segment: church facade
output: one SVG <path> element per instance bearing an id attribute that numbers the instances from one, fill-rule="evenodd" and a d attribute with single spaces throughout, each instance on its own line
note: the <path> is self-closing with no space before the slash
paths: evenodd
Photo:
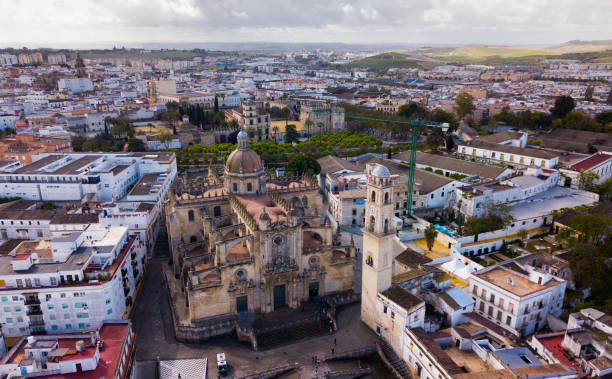
<path id="1" fill-rule="evenodd" d="M 207 173 L 200 175 L 185 173 L 179 176 L 166 204 L 166 221 L 175 277 L 179 279 L 192 322 L 230 316 L 246 312 L 267 313 L 283 307 L 296 308 L 306 301 L 329 295 L 352 291 L 355 280 L 355 250 L 353 246 L 341 244 L 339 237 L 328 223 L 316 179 L 308 177 L 272 177 L 266 172 L 259 156 L 249 147 L 247 134 L 243 131 L 238 134 L 238 147 L 229 156 L 222 170 L 210 167 Z"/>

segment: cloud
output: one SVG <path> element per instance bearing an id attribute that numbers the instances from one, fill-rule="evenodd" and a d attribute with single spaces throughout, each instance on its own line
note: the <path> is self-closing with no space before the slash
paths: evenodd
<path id="1" fill-rule="evenodd" d="M 54 46 L 110 41 L 121 43 L 190 41 L 197 42 L 217 41 L 224 42 L 258 41 L 301 42 L 396 43 L 428 43 L 451 44 L 474 43 L 514 43 L 518 44 L 557 43 L 572 39 L 601 39 L 612 38 L 612 24 L 608 21 L 612 13 L 612 1 L 603 0 L 321 0 L 88 0 L 2 0 L 0 44 L 16 46 L 21 44 Z"/>

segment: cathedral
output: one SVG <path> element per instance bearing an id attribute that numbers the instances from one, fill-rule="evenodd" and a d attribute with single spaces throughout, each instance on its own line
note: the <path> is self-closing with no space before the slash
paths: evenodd
<path id="1" fill-rule="evenodd" d="M 229 156 L 223 168 L 210 167 L 206 173 L 186 171 L 177 178 L 166 205 L 166 221 L 175 277 L 180 281 L 192 322 L 230 316 L 246 312 L 267 313 L 280 308 L 299 308 L 304 302 L 328 295 L 352 292 L 355 279 L 355 250 L 353 246 L 344 245 L 329 223 L 317 180 L 312 177 L 275 177 L 265 170 L 262 160 L 249 146 L 247 133 L 241 131 L 237 136 L 238 146 Z"/>

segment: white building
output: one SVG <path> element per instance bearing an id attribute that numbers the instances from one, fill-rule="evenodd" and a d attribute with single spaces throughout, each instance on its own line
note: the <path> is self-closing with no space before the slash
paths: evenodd
<path id="1" fill-rule="evenodd" d="M 572 164 L 566 168 L 560 168 L 561 177 L 559 179 L 559 185 L 574 188 L 579 188 L 581 184 L 580 179 L 581 173 L 586 172 L 596 173 L 597 177 L 592 184 L 599 185 L 608 179 L 612 177 L 612 153 L 603 152 L 599 152 L 592 155 Z"/>
<path id="2" fill-rule="evenodd" d="M 502 163 L 514 166 L 520 166 L 524 167 L 535 166 L 550 169 L 555 168 L 558 164 L 559 154 L 557 153 L 541 149 L 536 149 L 516 146 L 511 144 L 507 145 L 492 143 L 478 139 L 467 142 L 458 143 L 457 152 L 462 156 L 478 160 Z"/>
<path id="3" fill-rule="evenodd" d="M 68 92 L 72 94 L 79 94 L 85 92 L 93 91 L 94 88 L 91 79 L 87 78 L 63 78 L 58 80 L 58 90 L 64 92 Z"/>
<path id="4" fill-rule="evenodd" d="M 145 260 L 145 243 L 136 235 L 129 237 L 127 227 L 104 227 L 98 224 L 91 224 L 85 231 L 47 238 L 22 242 L 7 255 L 0 257 L 0 306 L 2 310 L 0 318 L 5 336 L 16 336 L 42 332 L 51 333 L 62 333 L 76 331 L 89 331 L 97 329 L 105 319 L 122 317 L 127 305 L 131 304 L 131 297 L 142 274 Z"/>
<path id="5" fill-rule="evenodd" d="M 0 54 L 0 66 L 10 66 L 18 64 L 18 57 L 12 54 Z"/>
<path id="6" fill-rule="evenodd" d="M 546 323 L 546 316 L 550 314 L 557 317 L 561 314 L 566 285 L 566 281 L 556 277 L 544 271 L 525 264 L 519 264 L 512 260 L 471 273 L 469 279 L 469 285 L 466 289 L 475 301 L 475 312 L 518 335 L 529 335 L 543 327 Z"/>
<path id="7" fill-rule="evenodd" d="M 92 378 L 126 378 L 132 367 L 135 335 L 129 320 L 105 320 L 99 329 L 90 333 L 74 333 L 57 335 L 35 335 L 22 337 L 0 361 L 0 373 L 1 377 L 14 378 L 32 377 L 69 378 L 83 377 Z"/>
<path id="8" fill-rule="evenodd" d="M 164 183 L 155 183 L 151 193 L 147 192 L 144 197 L 139 194 L 135 200 L 156 202 L 166 194 L 170 184 L 176 175 L 176 161 L 174 153 L 63 153 L 59 154 L 45 153 L 35 157 L 33 163 L 14 169 L 0 171 L 0 186 L 5 197 L 17 196 L 27 200 L 51 201 L 56 200 L 81 200 L 85 195 L 94 194 L 99 201 L 110 201 L 123 198 L 133 184 L 149 174 L 157 174 L 156 180 Z"/>
<path id="9" fill-rule="evenodd" d="M 537 168 L 530 168 L 525 171 L 523 175 L 504 180 L 466 186 L 456 188 L 456 192 L 457 206 L 464 215 L 479 217 L 489 210 L 490 207 L 500 204 L 510 204 L 520 202 L 538 194 L 546 191 L 556 186 L 559 179 L 559 172 L 551 170 L 544 170 Z"/>

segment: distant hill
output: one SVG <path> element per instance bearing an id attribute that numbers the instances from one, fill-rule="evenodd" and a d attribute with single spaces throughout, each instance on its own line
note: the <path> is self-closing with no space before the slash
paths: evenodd
<path id="1" fill-rule="evenodd" d="M 510 63 L 537 63 L 546 58 L 574 59 L 586 62 L 605 63 L 612 63 L 612 41 L 608 40 L 596 41 L 575 41 L 569 41 L 559 45 L 543 48 L 520 47 L 508 46 L 476 45 L 470 45 L 456 48 L 446 52 L 436 52 L 426 53 L 429 57 L 440 59 L 448 62 L 465 63 L 499 64 Z"/>
<path id="2" fill-rule="evenodd" d="M 356 68 L 365 68 L 371 71 L 382 74 L 391 68 L 431 68 L 437 64 L 432 64 L 432 59 L 418 54 L 409 54 L 402 52 L 398 52 L 392 51 L 360 59 L 342 66 L 346 70 L 350 70 Z"/>

